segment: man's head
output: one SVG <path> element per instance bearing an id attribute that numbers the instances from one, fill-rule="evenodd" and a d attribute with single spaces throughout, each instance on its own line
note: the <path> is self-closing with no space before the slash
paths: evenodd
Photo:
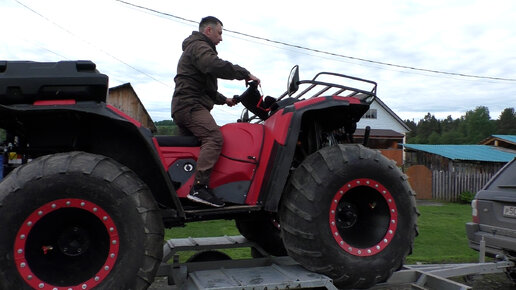
<path id="1" fill-rule="evenodd" d="M 200 23 L 199 26 L 199 32 L 203 33 L 205 35 L 216 45 L 221 41 L 222 41 L 222 27 L 223 25 L 221 21 L 215 17 L 211 16 L 206 16 L 208 17 L 203 18 Z"/>

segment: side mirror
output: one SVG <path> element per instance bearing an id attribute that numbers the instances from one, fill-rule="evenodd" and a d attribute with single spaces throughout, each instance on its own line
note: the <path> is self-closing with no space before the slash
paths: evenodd
<path id="1" fill-rule="evenodd" d="M 299 87 L 299 66 L 297 65 L 295 65 L 291 70 L 288 81 L 287 88 L 287 92 L 289 96 L 290 96 L 295 93 L 298 89 Z"/>

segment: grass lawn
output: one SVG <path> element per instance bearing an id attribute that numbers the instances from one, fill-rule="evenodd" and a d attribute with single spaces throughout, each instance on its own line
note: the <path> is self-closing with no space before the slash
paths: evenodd
<path id="1" fill-rule="evenodd" d="M 427 263 L 449 263 L 472 262 L 478 261 L 478 252 L 469 248 L 465 228 L 465 223 L 471 221 L 471 206 L 467 204 L 443 203 L 443 206 L 418 206 L 421 215 L 418 220 L 419 230 L 419 235 L 415 240 L 415 244 L 413 252 L 407 259 L 407 264 L 414 264 L 418 262 Z"/>
<path id="2" fill-rule="evenodd" d="M 469 204 L 465 204 L 443 203 L 442 206 L 423 205 L 418 207 L 421 214 L 418 220 L 419 230 L 419 236 L 416 238 L 413 253 L 407 259 L 407 264 L 424 263 L 449 263 L 472 262 L 478 261 L 478 253 L 468 247 L 465 229 L 465 223 L 471 220 L 471 209 Z M 238 235 L 239 233 L 235 226 L 234 220 L 217 220 L 215 221 L 209 221 L 190 223 L 184 228 L 175 228 L 166 230 L 165 238 L 205 237 L 230 235 Z M 250 248 L 241 249 L 223 250 L 234 259 L 246 258 L 250 258 Z M 192 255 L 192 252 L 185 252 L 180 255 L 181 261 L 185 261 L 188 257 Z"/>

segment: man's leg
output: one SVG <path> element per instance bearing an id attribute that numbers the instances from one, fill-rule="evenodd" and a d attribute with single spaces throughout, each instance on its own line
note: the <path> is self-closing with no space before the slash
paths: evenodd
<path id="1" fill-rule="evenodd" d="M 225 205 L 222 201 L 213 195 L 212 191 L 208 188 L 211 172 L 219 157 L 222 149 L 223 137 L 219 127 L 208 110 L 202 107 L 197 107 L 189 112 L 176 112 L 174 119 L 183 133 L 187 130 L 201 140 L 201 146 L 199 156 L 197 162 L 197 168 L 194 181 L 194 187 L 187 198 L 200 202 L 219 207 Z"/>

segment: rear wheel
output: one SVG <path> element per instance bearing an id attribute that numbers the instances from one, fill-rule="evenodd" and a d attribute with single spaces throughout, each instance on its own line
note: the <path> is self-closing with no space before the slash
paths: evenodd
<path id="1" fill-rule="evenodd" d="M 0 227 L 2 231 L 0 238 L 0 289 L 59 289 L 90 289 L 96 287 L 104 289 L 146 289 L 152 282 L 162 256 L 163 227 L 159 210 L 147 186 L 129 169 L 106 157 L 80 152 L 73 152 L 42 157 L 16 169 L 0 185 Z"/>
<path id="2" fill-rule="evenodd" d="M 338 287 L 365 288 L 386 280 L 393 272 L 401 267 L 406 256 L 410 253 L 417 230 L 416 224 L 417 214 L 414 197 L 405 177 L 392 161 L 385 158 L 380 153 L 358 145 L 340 145 L 324 148 L 309 156 L 296 170 L 283 197 L 280 212 L 280 217 L 283 240 L 289 255 L 309 270 L 315 271 L 331 277 Z"/>

